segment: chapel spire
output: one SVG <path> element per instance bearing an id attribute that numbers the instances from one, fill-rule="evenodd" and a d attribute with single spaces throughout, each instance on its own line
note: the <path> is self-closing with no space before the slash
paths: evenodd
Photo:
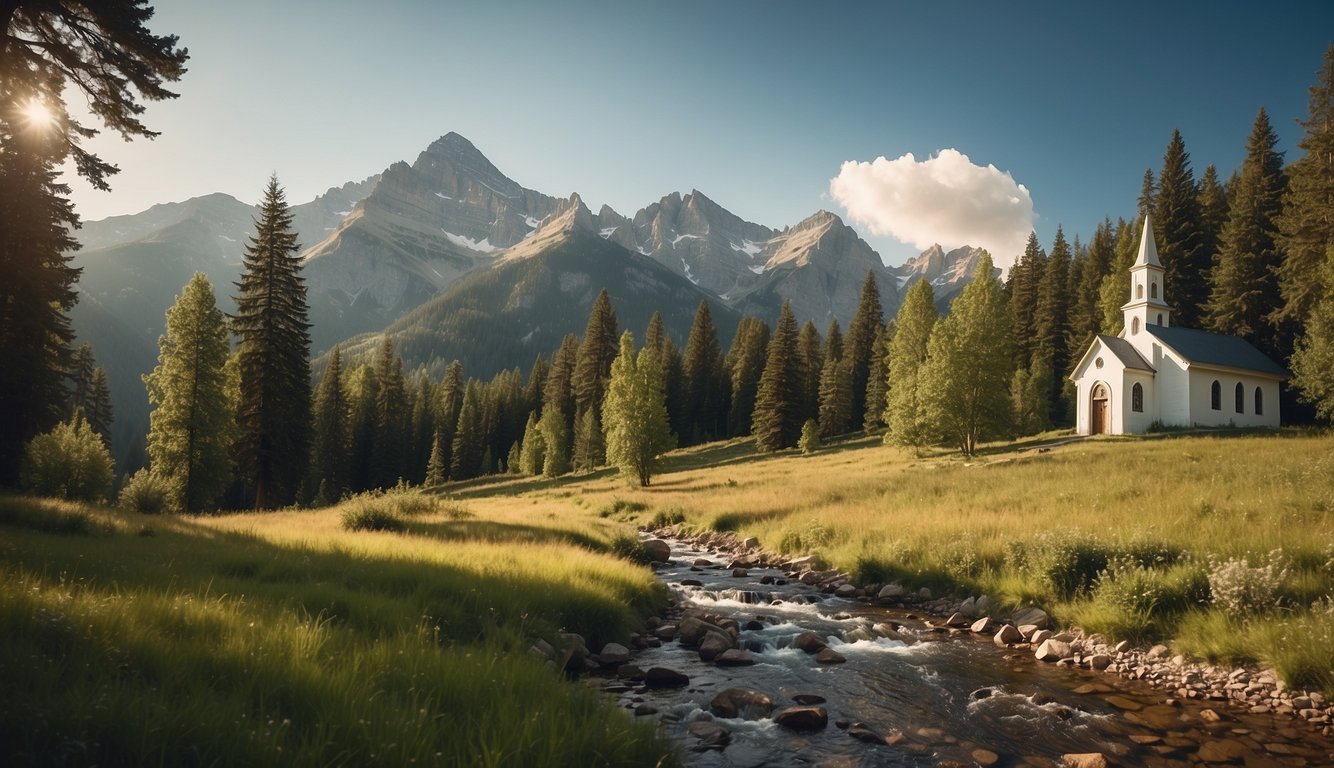
<path id="1" fill-rule="evenodd" d="M 1121 336 L 1135 341 L 1148 325 L 1169 326 L 1171 309 L 1165 301 L 1164 268 L 1159 260 L 1150 217 L 1146 214 L 1137 258 L 1130 268 L 1131 300 L 1122 306 L 1123 316 L 1123 328 Z"/>

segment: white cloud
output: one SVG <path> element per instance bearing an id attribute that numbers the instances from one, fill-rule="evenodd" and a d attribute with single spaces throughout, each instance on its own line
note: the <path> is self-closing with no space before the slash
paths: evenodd
<path id="1" fill-rule="evenodd" d="M 1022 251 L 1036 219 L 1028 190 L 994 165 L 978 166 L 956 149 L 942 149 L 935 155 L 919 162 L 911 152 L 891 161 L 882 156 L 871 162 L 846 161 L 830 184 L 830 194 L 846 211 L 850 219 L 878 236 L 890 236 L 923 250 L 938 242 L 948 250 L 963 245 L 981 246 L 991 252 L 995 265 L 1008 269 Z"/>

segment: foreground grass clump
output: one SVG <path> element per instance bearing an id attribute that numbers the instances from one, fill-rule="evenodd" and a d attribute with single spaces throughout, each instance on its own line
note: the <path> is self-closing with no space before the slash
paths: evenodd
<path id="1" fill-rule="evenodd" d="M 526 651 L 536 636 L 559 643 L 558 630 L 581 632 L 592 645 L 626 636 L 663 598 L 651 574 L 607 553 L 617 529 L 583 531 L 595 549 L 521 532 L 522 544 L 504 541 L 501 520 L 473 541 L 443 527 L 487 521 L 454 518 L 441 509 L 410 515 L 410 528 L 395 534 L 343 531 L 340 509 L 196 519 L 137 515 L 16 497 L 0 497 L 0 726 L 0 762 L 11 764 L 459 765 L 651 765 L 672 757 L 650 727 L 636 725 L 592 691 L 566 681 Z M 581 530 L 579 520 L 568 520 L 571 534 Z"/>
<path id="2" fill-rule="evenodd" d="M 752 443 L 741 439 L 669 453 L 654 486 L 630 493 L 607 472 L 560 481 L 509 481 L 460 491 L 474 509 L 520 511 L 539 503 L 558 519 L 585 506 L 614 505 L 625 520 L 652 525 L 673 524 L 758 537 L 767 548 L 794 554 L 815 554 L 865 584 L 896 582 L 950 594 L 989 594 L 1002 608 L 1031 603 L 1044 607 L 1061 622 L 1118 639 L 1176 641 L 1180 649 L 1221 661 L 1252 660 L 1275 666 L 1291 684 L 1301 679 L 1334 692 L 1328 671 L 1334 652 L 1328 617 L 1318 609 L 1334 595 L 1334 440 L 1318 432 L 1287 429 L 1276 433 L 1217 432 L 1083 440 L 1035 451 L 1036 442 L 984 446 L 972 461 L 939 451 L 918 457 L 868 438 L 838 442 L 803 457 L 796 450 L 757 456 Z M 1226 615 L 1227 640 L 1207 641 L 1201 624 Z"/>

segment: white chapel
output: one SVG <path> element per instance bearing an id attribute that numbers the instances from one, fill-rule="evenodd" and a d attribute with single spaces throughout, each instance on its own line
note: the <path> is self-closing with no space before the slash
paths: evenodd
<path id="1" fill-rule="evenodd" d="M 1130 269 L 1131 299 L 1122 308 L 1125 326 L 1118 336 L 1097 335 L 1070 375 L 1079 392 L 1076 427 L 1078 434 L 1134 434 L 1147 432 L 1151 425 L 1174 427 L 1208 426 L 1279 427 L 1279 383 L 1289 376 L 1283 368 L 1242 338 L 1170 326 L 1171 309 L 1164 291 L 1164 269 L 1159 261 L 1152 226 L 1146 215 L 1137 258 Z"/>

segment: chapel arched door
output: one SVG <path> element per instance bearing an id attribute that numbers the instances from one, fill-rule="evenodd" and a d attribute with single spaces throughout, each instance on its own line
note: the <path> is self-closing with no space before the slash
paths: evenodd
<path id="1" fill-rule="evenodd" d="M 1108 434 L 1110 427 L 1109 394 L 1107 387 L 1101 383 L 1096 383 L 1091 392 L 1090 423 L 1089 435 Z"/>

